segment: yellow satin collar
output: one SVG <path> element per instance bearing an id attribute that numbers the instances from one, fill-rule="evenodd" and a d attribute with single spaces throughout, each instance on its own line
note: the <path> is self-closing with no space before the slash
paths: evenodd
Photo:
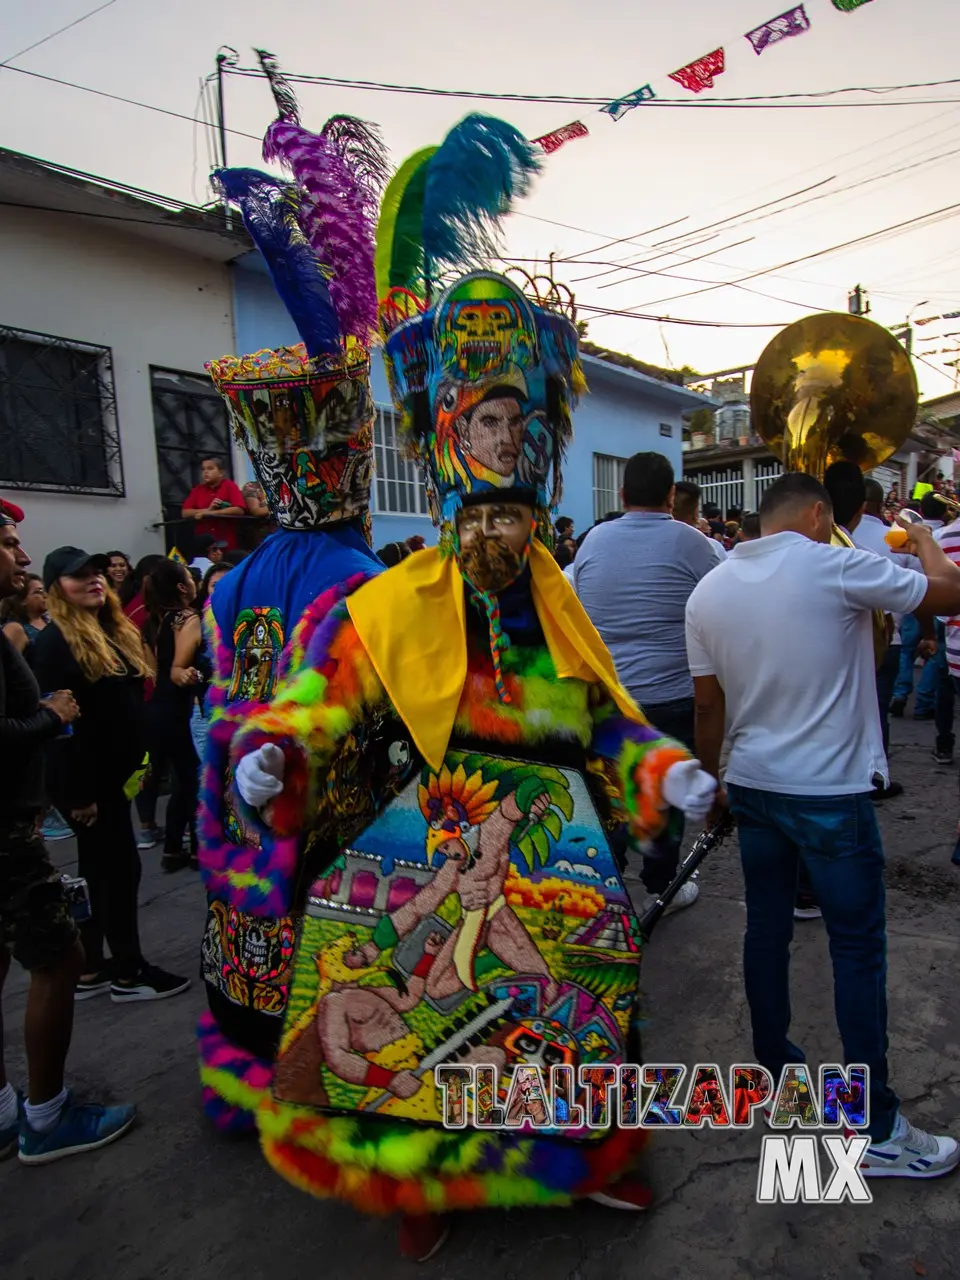
<path id="1" fill-rule="evenodd" d="M 384 687 L 429 767 L 439 769 L 446 753 L 467 674 L 467 644 L 463 579 L 456 559 L 433 548 L 413 554 L 392 569 L 368 581 L 347 600 L 347 608 L 359 636 Z M 604 684 L 623 714 L 643 722 L 642 713 L 617 678 L 613 660 L 571 586 L 549 552 L 538 542 L 532 543 L 529 557 L 533 599 L 545 639 L 559 677 Z"/>

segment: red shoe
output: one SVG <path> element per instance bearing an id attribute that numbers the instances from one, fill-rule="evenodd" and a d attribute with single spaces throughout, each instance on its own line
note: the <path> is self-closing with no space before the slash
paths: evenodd
<path id="1" fill-rule="evenodd" d="M 650 1188 L 636 1179 L 625 1177 L 601 1190 L 588 1195 L 588 1199 L 603 1206 L 617 1210 L 637 1212 L 647 1209 L 653 1201 L 653 1194 Z"/>
<path id="2" fill-rule="evenodd" d="M 402 1257 L 422 1263 L 432 1258 L 444 1245 L 450 1233 L 449 1220 L 445 1217 L 433 1214 L 425 1215 L 402 1215 L 400 1222 L 399 1244 Z"/>

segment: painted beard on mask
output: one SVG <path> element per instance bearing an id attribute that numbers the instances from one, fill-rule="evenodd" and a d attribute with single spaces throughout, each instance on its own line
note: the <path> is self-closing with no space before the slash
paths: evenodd
<path id="1" fill-rule="evenodd" d="M 469 547 L 461 549 L 460 558 L 461 571 L 466 579 L 476 590 L 490 594 L 497 594 L 512 584 L 522 572 L 526 555 L 520 555 L 498 538 L 481 537 L 474 540 Z"/>

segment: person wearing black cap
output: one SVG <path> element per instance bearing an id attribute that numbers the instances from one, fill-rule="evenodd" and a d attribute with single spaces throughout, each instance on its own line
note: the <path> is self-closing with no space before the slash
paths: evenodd
<path id="1" fill-rule="evenodd" d="M 0 989 L 7 976 L 11 955 L 31 974 L 24 1034 L 29 1077 L 29 1095 L 21 1104 L 6 1076 L 2 1056 L 3 1027 L 0 1018 L 0 1161 L 18 1151 L 22 1163 L 43 1163 L 101 1146 L 122 1136 L 135 1121 L 135 1109 L 129 1106 L 108 1108 L 74 1103 L 64 1084 L 64 1068 L 72 1034 L 74 990 L 83 962 L 83 952 L 64 888 L 36 829 L 44 800 L 43 747 L 78 719 L 79 708 L 68 687 L 43 698 L 31 670 L 6 636 L 0 634 L 0 841 Z M 21 589 L 30 560 L 19 541 L 17 524 L 4 505 L 0 513 L 0 598 L 9 598 Z"/>
<path id="2" fill-rule="evenodd" d="M 42 688 L 71 688 L 82 713 L 71 736 L 57 738 L 48 749 L 51 794 L 77 835 L 79 874 L 88 881 L 92 915 L 80 928 L 87 962 L 77 986 L 77 1000 L 109 990 L 115 1002 L 159 999 L 186 990 L 190 982 L 146 963 L 139 944 L 137 896 L 141 867 L 129 809 L 145 759 L 142 704 L 144 679 L 152 672 L 138 630 L 125 616 L 116 595 L 106 586 L 106 559 L 69 546 L 56 549 L 45 560 L 43 575 L 52 621 L 38 639 L 34 667 Z M 108 963 L 104 951 L 105 940 L 112 955 Z"/>
<path id="3" fill-rule="evenodd" d="M 190 564 L 191 569 L 198 569 L 202 575 L 206 573 L 208 569 L 222 560 L 228 545 L 226 541 L 216 539 L 213 535 L 205 534 L 199 536 L 194 540 L 195 555 Z"/>

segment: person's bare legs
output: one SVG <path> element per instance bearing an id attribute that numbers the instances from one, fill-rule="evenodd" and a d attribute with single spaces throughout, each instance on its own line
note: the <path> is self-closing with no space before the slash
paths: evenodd
<path id="1" fill-rule="evenodd" d="M 32 971 L 26 1011 L 24 1034 L 28 1066 L 29 1102 L 35 1106 L 56 1097 L 63 1088 L 65 1063 L 71 1042 L 74 1014 L 74 992 L 84 961 L 84 951 L 78 939 L 53 965 Z"/>

